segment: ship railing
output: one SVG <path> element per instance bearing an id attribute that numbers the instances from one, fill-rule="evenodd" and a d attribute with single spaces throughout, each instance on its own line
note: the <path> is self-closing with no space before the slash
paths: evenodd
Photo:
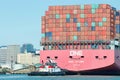
<path id="1" fill-rule="evenodd" d="M 84 41 L 63 41 L 65 42 L 61 41 L 57 42 L 58 41 L 53 42 L 49 42 L 41 43 L 42 46 L 44 46 L 44 50 L 60 50 L 73 49 L 101 49 L 99 48 L 104 49 L 110 49 L 110 48 L 109 44 L 112 42 L 108 41 L 98 40 L 95 41 L 88 40 Z"/>

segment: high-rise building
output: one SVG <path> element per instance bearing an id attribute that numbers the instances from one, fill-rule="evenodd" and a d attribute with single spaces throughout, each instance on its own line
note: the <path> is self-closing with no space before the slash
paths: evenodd
<path id="1" fill-rule="evenodd" d="M 0 65 L 5 64 L 6 64 L 7 56 L 7 46 L 1 46 L 0 49 Z"/>
<path id="2" fill-rule="evenodd" d="M 13 64 L 15 64 L 17 61 L 17 54 L 20 53 L 20 46 L 18 45 L 7 45 L 9 46 L 4 46 L 0 47 L 0 65 L 3 66 L 1 65 L 6 65 L 11 68 Z"/>
<path id="3" fill-rule="evenodd" d="M 27 53 L 35 53 L 35 50 L 33 45 L 31 44 L 23 44 L 21 48 L 21 53 L 25 53 L 23 52 L 27 51 Z"/>

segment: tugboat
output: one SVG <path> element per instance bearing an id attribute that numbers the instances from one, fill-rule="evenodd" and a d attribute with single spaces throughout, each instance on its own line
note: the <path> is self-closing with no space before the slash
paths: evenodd
<path id="1" fill-rule="evenodd" d="M 56 64 L 53 60 L 49 59 L 47 62 L 39 67 L 39 70 L 34 72 L 28 73 L 29 76 L 58 76 L 65 75 L 65 72 L 57 66 L 57 62 Z"/>

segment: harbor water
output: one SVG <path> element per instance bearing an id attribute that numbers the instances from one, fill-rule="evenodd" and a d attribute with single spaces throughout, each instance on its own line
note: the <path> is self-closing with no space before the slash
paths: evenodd
<path id="1" fill-rule="evenodd" d="M 29 76 L 21 74 L 19 75 L 13 75 L 9 74 L 7 75 L 0 75 L 0 80 L 120 80 L 120 76 L 103 76 L 99 75 L 97 76 L 91 75 L 93 76 L 89 75 L 76 75 L 70 76 L 72 75 L 64 76 Z"/>

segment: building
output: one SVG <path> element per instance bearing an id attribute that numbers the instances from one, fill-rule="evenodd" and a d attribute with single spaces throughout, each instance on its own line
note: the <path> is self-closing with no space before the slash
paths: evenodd
<path id="1" fill-rule="evenodd" d="M 27 53 L 27 52 L 23 54 L 21 53 L 20 52 L 17 56 L 17 63 L 22 64 L 32 65 L 35 64 L 40 63 L 40 56 L 38 55 L 36 55 L 32 53 Z"/>
<path id="2" fill-rule="evenodd" d="M 38 48 L 35 53 L 36 54 L 40 54 L 40 50 Z"/>
<path id="3" fill-rule="evenodd" d="M 31 44 L 23 44 L 21 48 L 21 53 L 22 53 L 26 52 L 24 51 L 27 50 L 27 53 L 35 53 L 35 50 L 33 45 Z"/>
<path id="4" fill-rule="evenodd" d="M 8 63 L 7 62 L 7 46 L 1 46 L 0 49 L 0 65 Z"/>
<path id="5" fill-rule="evenodd" d="M 18 45 L 10 45 L 6 46 L 1 46 L 0 49 L 0 65 L 3 66 L 10 67 L 11 69 L 13 64 L 14 65 L 17 61 L 17 54 L 20 53 L 20 46 Z"/>

